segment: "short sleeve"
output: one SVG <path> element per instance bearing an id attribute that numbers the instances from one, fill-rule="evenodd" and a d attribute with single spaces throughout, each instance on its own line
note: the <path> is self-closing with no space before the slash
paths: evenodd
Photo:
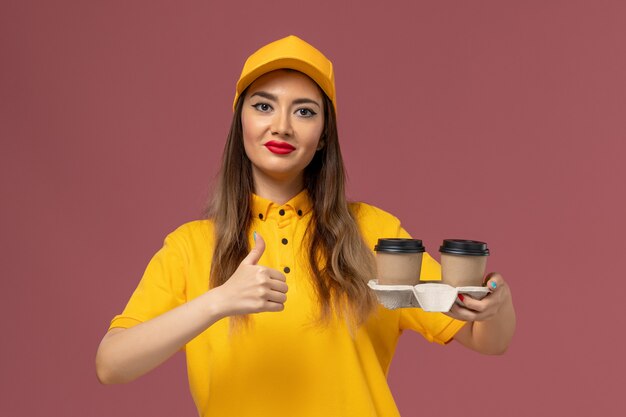
<path id="1" fill-rule="evenodd" d="M 112 321 L 109 328 L 129 328 L 158 316 L 186 302 L 185 287 L 187 268 L 187 262 L 182 243 L 175 232 L 166 237 L 163 247 L 153 256 L 146 269 L 140 282 L 131 297 L 122 314 L 115 316 Z"/>

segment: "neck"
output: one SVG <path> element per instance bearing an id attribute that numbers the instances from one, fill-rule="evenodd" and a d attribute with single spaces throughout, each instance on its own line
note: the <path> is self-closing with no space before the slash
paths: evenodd
<path id="1" fill-rule="evenodd" d="M 303 179 L 301 175 L 295 177 L 277 178 L 267 176 L 253 168 L 254 190 L 255 194 L 261 197 L 271 201 L 277 204 L 284 204 L 303 190 Z"/>

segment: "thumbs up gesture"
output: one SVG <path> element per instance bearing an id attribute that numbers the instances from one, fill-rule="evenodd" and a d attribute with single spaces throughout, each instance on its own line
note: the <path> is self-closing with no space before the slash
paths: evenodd
<path id="1" fill-rule="evenodd" d="M 227 315 L 239 315 L 271 311 L 283 311 L 288 289 L 285 275 L 278 270 L 258 265 L 257 264 L 265 249 L 265 243 L 262 237 L 256 234 L 255 246 L 242 261 L 237 269 L 227 282 L 215 289 L 220 291 Z"/>

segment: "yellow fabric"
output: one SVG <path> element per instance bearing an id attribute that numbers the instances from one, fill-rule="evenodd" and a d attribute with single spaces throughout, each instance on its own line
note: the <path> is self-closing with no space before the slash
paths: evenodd
<path id="1" fill-rule="evenodd" d="M 310 323 L 316 315 L 316 302 L 310 277 L 306 271 L 306 252 L 301 246 L 304 231 L 311 215 L 307 193 L 303 192 L 281 207 L 257 196 L 253 196 L 253 219 L 250 236 L 251 248 L 253 230 L 262 235 L 266 243 L 266 249 L 258 264 L 281 270 L 289 266 L 290 272 L 286 274 L 289 291 L 284 311 L 277 313 L 264 313 L 253 315 L 253 325 L 249 331 L 228 336 L 228 318 L 216 323 L 186 345 L 188 372 L 192 395 L 201 416 L 275 417 L 286 416 L 399 416 L 386 378 L 398 339 L 404 329 L 416 330 L 428 340 L 446 344 L 465 323 L 438 313 L 427 313 L 419 309 L 388 310 L 382 307 L 353 336 L 339 319 L 326 328 L 314 327 Z M 205 220 L 187 223 L 166 237 L 163 247 L 150 262 L 140 283 L 122 314 L 113 319 L 110 327 L 131 327 L 165 312 L 207 291 L 213 241 L 212 222 Z M 395 217 L 370 205 L 356 203 L 351 205 L 368 246 L 373 248 L 379 237 L 409 237 Z M 431 279 L 440 279 L 439 264 L 426 254 L 421 274 Z"/>

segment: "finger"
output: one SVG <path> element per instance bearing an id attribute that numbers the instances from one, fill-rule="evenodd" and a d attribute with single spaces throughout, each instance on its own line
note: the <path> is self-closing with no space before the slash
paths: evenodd
<path id="1" fill-rule="evenodd" d="M 254 232 L 255 236 L 255 245 L 253 249 L 249 253 L 241 262 L 242 265 L 256 265 L 260 259 L 265 249 L 265 243 L 263 239 L 260 234 Z"/>
<path id="2" fill-rule="evenodd" d="M 459 294 L 459 297 L 463 303 L 463 306 L 468 309 L 478 312 L 481 312 L 488 308 L 490 301 L 489 297 L 486 297 L 481 300 L 477 300 L 466 294 Z"/>
<path id="3" fill-rule="evenodd" d="M 270 283 L 270 289 L 276 291 L 283 293 L 287 293 L 288 291 L 288 286 L 285 282 L 277 280 L 271 280 Z"/>
<path id="4" fill-rule="evenodd" d="M 474 321 L 477 315 L 478 314 L 466 308 L 460 306 L 454 303 L 449 312 L 443 313 L 455 319 L 465 321 Z"/>
<path id="5" fill-rule="evenodd" d="M 285 307 L 283 303 L 279 303 L 268 301 L 265 305 L 264 311 L 273 312 L 278 312 L 283 311 Z"/>
<path id="6" fill-rule="evenodd" d="M 267 301 L 284 304 L 286 302 L 287 298 L 286 294 L 281 292 L 275 291 L 270 291 L 267 297 Z"/>
<path id="7" fill-rule="evenodd" d="M 275 269 L 269 268 L 267 268 L 267 272 L 268 272 L 270 278 L 281 281 L 286 282 L 286 276 L 281 272 Z"/>
<path id="8" fill-rule="evenodd" d="M 485 286 L 491 290 L 491 291 L 495 291 L 499 287 L 500 287 L 504 284 L 504 280 L 503 278 L 499 273 L 495 272 L 490 272 L 485 278 Z"/>
<path id="9" fill-rule="evenodd" d="M 476 321 L 483 321 L 488 320 L 494 316 L 495 314 L 492 309 L 485 310 L 480 312 L 468 309 L 455 304 L 450 310 L 447 314 L 452 317 L 460 320 L 473 322 Z"/>

